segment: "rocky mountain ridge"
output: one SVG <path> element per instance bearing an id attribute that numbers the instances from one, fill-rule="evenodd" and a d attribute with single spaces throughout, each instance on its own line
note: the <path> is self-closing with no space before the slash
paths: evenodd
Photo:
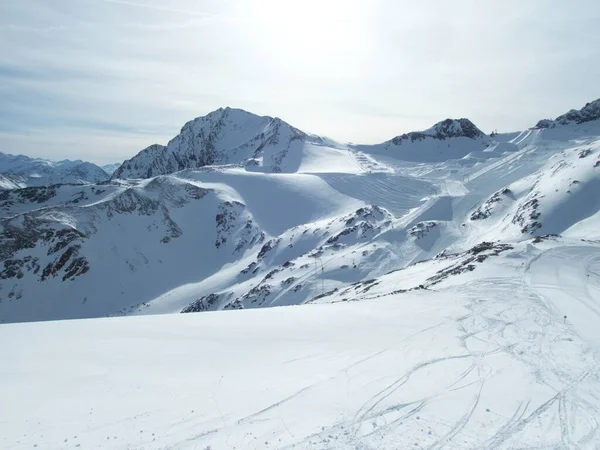
<path id="1" fill-rule="evenodd" d="M 486 135 L 469 120 L 465 118 L 459 119 L 447 119 L 437 123 L 430 128 L 420 132 L 410 132 L 393 138 L 390 142 L 396 145 L 402 145 L 405 141 L 409 141 L 413 142 L 419 140 L 430 138 L 438 140 L 443 140 L 453 138 L 465 138 L 474 139 L 487 137 Z"/>
<path id="2" fill-rule="evenodd" d="M 298 152 L 301 144 L 305 142 L 322 143 L 322 138 L 309 135 L 293 127 L 280 119 L 267 116 L 258 116 L 240 109 L 221 108 L 205 116 L 199 117 L 185 124 L 178 135 L 165 146 L 155 144 L 145 149 L 123 164 L 113 175 L 112 179 L 144 178 L 212 165 L 244 165 L 254 170 L 276 173 L 286 171 L 286 163 L 290 152 Z"/>
<path id="3" fill-rule="evenodd" d="M 540 120 L 535 127 L 542 128 L 554 128 L 558 126 L 564 126 L 574 124 L 581 124 L 594 121 L 600 119 L 600 98 L 591 102 L 586 103 L 581 109 L 573 109 L 562 115 L 558 116 L 555 120 L 547 119 Z"/>

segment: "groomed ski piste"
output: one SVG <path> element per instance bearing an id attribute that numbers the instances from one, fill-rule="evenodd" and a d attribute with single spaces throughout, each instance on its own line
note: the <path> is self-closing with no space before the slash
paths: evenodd
<path id="1" fill-rule="evenodd" d="M 0 324 L 0 448 L 227 449 L 600 449 L 600 121 L 593 121 L 496 136 L 451 149 L 451 158 L 428 155 L 420 161 L 405 141 L 397 153 L 386 143 L 376 146 L 347 146 L 306 144 L 287 172 L 284 157 L 281 172 L 266 173 L 260 160 L 253 166 L 211 166 L 143 180 L 118 180 L 82 197 L 80 204 L 64 206 L 57 198 L 73 194 L 64 187 L 48 202 L 2 204 L 3 217 L 16 222 L 27 217 L 69 222 L 79 229 L 96 230 L 79 248 L 92 268 L 67 286 L 51 278 L 39 284 L 29 272 L 9 281 L 23 292 L 20 300 L 0 302 L 0 313 L 6 322 L 45 320 L 45 322 Z M 447 141 L 416 140 L 416 152 L 441 152 Z M 129 202 L 146 205 L 143 214 L 122 207 L 124 194 Z M 43 260 L 48 250 L 44 246 L 25 251 Z M 213 232 L 216 213 L 228 219 Z M 153 218 L 169 216 L 167 231 Z M 124 259 L 135 269 L 121 270 Z M 99 287 L 92 295 L 87 282 Z M 195 204 L 186 194 L 201 198 Z"/>

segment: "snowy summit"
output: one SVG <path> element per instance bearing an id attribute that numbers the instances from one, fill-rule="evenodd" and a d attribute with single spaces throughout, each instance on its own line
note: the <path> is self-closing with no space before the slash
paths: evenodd
<path id="1" fill-rule="evenodd" d="M 306 134 L 277 118 L 258 116 L 240 109 L 234 109 L 227 107 L 215 111 L 186 123 L 181 130 L 180 134 L 171 140 L 166 147 L 156 144 L 143 150 L 133 158 L 125 162 L 113 173 L 113 179 L 124 178 L 144 178 L 172 173 L 184 169 L 192 169 L 210 165 L 244 164 L 252 166 L 254 170 L 272 172 L 283 172 L 295 171 L 302 148 L 305 144 L 320 144 L 324 139 Z"/>

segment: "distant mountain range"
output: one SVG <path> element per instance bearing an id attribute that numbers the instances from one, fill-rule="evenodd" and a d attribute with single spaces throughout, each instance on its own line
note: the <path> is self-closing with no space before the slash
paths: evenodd
<path id="1" fill-rule="evenodd" d="M 445 120 L 422 132 L 414 132 L 403 135 L 378 145 L 345 145 L 327 138 L 305 133 L 278 118 L 258 116 L 240 109 L 224 108 L 195 119 L 185 124 L 180 133 L 165 146 L 155 144 L 143 150 L 113 173 L 112 179 L 144 178 L 212 165 L 240 165 L 250 171 L 272 173 L 291 173 L 299 171 L 305 152 L 319 147 L 322 153 L 326 147 L 334 152 L 341 149 L 356 149 L 373 152 L 384 150 L 400 154 L 409 160 L 422 161 L 435 159 L 444 160 L 450 157 L 463 156 L 471 151 L 482 149 L 492 141 L 468 119 Z M 459 139 L 460 149 L 447 150 L 447 146 L 440 142 L 449 138 Z"/>
<path id="2" fill-rule="evenodd" d="M 0 153 L 0 189 L 7 189 L 31 186 L 44 186 L 56 184 L 78 184 L 95 183 L 105 181 L 109 178 L 109 174 L 95 164 L 79 160 L 74 161 L 66 160 L 54 162 L 38 158 L 32 158 L 22 155 L 15 155 Z"/>
<path id="3" fill-rule="evenodd" d="M 185 124 L 178 135 L 166 145 L 153 144 L 125 162 L 109 164 L 102 166 L 79 160 L 53 162 L 45 159 L 0 153 L 0 189 L 16 189 L 31 186 L 42 186 L 56 184 L 81 184 L 102 182 L 111 179 L 137 179 L 173 173 L 182 170 L 214 165 L 240 165 L 251 171 L 271 173 L 296 172 L 301 164 L 303 149 L 321 147 L 336 151 L 342 149 L 363 151 L 369 153 L 393 153 L 394 157 L 413 162 L 432 162 L 463 157 L 471 152 L 481 150 L 490 145 L 492 138 L 484 133 L 468 119 L 446 119 L 426 130 L 406 133 L 377 145 L 344 144 L 322 137 L 303 132 L 278 118 L 267 116 L 258 116 L 243 110 L 226 107 L 197 118 Z M 553 120 L 543 119 L 536 124 L 536 128 L 554 128 L 571 124 L 582 124 L 600 119 L 600 99 L 589 103 L 579 110 L 573 109 Z M 453 137 L 453 145 L 446 145 L 443 141 Z"/>
<path id="4" fill-rule="evenodd" d="M 101 166 L 102 170 L 104 170 L 108 175 L 112 175 L 122 164 L 123 163 L 114 163 L 112 164 L 108 164 Z"/>
<path id="5" fill-rule="evenodd" d="M 282 172 L 296 172 L 300 161 L 299 154 L 305 146 L 330 146 L 334 148 L 342 146 L 327 139 L 305 133 L 279 119 L 266 116 L 258 116 L 240 109 L 222 108 L 191 121 L 184 125 L 179 135 L 174 138 L 165 146 L 155 144 L 143 150 L 115 171 L 112 178 L 147 178 L 153 176 L 173 173 L 185 169 L 194 169 L 210 165 L 242 165 L 253 171 L 277 173 Z"/>

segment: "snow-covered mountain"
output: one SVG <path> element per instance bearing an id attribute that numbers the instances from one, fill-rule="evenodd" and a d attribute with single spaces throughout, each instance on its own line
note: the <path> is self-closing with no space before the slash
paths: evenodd
<path id="1" fill-rule="evenodd" d="M 111 163 L 113 164 L 108 164 L 101 166 L 102 170 L 108 174 L 108 175 L 112 175 L 122 164 L 123 163 Z"/>
<path id="2" fill-rule="evenodd" d="M 0 174 L 0 190 L 17 189 L 25 187 L 26 185 L 24 178 L 14 175 L 4 174 Z"/>
<path id="3" fill-rule="evenodd" d="M 0 388 L 4 407 L 0 409 L 0 436 L 5 447 L 162 448 L 442 449 L 597 448 L 600 443 L 600 338 L 600 119 L 573 120 L 514 133 L 486 136 L 466 119 L 446 120 L 423 132 L 409 133 L 376 146 L 346 146 L 299 131 L 281 121 L 236 110 L 220 110 L 191 122 L 167 147 L 153 146 L 124 164 L 110 183 L 24 187 L 0 192 L 0 322 L 136 315 L 153 317 L 0 325 Z"/>
<path id="4" fill-rule="evenodd" d="M 340 150 L 354 150 L 366 153 L 384 153 L 408 161 L 433 162 L 461 158 L 471 153 L 485 150 L 493 141 L 467 119 L 447 119 L 422 132 L 411 132 L 377 145 L 364 145 L 346 146 L 328 139 L 303 132 L 277 118 L 258 116 L 240 109 L 224 108 L 195 119 L 185 124 L 180 133 L 165 146 L 155 144 L 143 150 L 133 158 L 123 163 L 112 175 L 112 179 L 139 179 L 212 165 L 236 165 L 244 167 L 248 170 L 272 173 L 290 173 L 307 171 L 304 162 L 314 160 L 309 153 L 317 152 L 321 154 L 329 153 L 333 158 L 338 159 Z"/>
<path id="5" fill-rule="evenodd" d="M 78 160 L 74 161 L 66 160 L 54 162 L 38 158 L 32 158 L 22 155 L 12 155 L 0 152 L 0 189 L 12 189 L 17 187 L 34 186 L 44 186 L 67 183 L 76 184 L 96 183 L 104 181 L 109 178 L 108 174 L 95 164 Z"/>
<path id="6" fill-rule="evenodd" d="M 410 133 L 375 146 L 345 147 L 300 131 L 275 118 L 257 116 L 240 110 L 222 109 L 184 125 L 183 131 L 165 147 L 153 145 L 120 167 L 111 183 L 101 185 L 32 187 L 8 191 L 0 196 L 2 256 L 0 317 L 5 321 L 71 318 L 136 313 L 184 312 L 301 304 L 334 289 L 449 252 L 466 251 L 483 241 L 518 242 L 542 235 L 575 233 L 582 237 L 594 236 L 600 205 L 596 193 L 599 186 L 600 121 L 587 123 L 598 132 L 572 139 L 578 125 L 488 137 L 466 119 L 446 120 L 422 132 Z M 41 296 L 56 300 L 39 303 Z"/>
<path id="7" fill-rule="evenodd" d="M 546 119 L 540 120 L 537 124 L 537 128 L 554 128 L 558 126 L 566 126 L 576 124 L 581 124 L 596 121 L 600 119 L 600 99 L 588 103 L 582 108 L 578 110 L 574 109 L 558 117 L 554 120 Z"/>
<path id="8" fill-rule="evenodd" d="M 240 109 L 222 108 L 201 117 L 197 118 L 185 124 L 180 133 L 165 146 L 155 144 L 143 150 L 130 160 L 126 161 L 113 174 L 113 179 L 143 178 L 173 173 L 185 169 L 193 169 L 211 165 L 245 165 L 249 170 L 272 173 L 295 172 L 300 168 L 305 153 L 316 147 L 332 147 L 333 152 L 338 145 L 332 141 L 300 131 L 280 119 L 266 116 L 258 116 Z"/>
<path id="9" fill-rule="evenodd" d="M 492 139 L 476 127 L 470 120 L 463 118 L 461 119 L 447 119 L 434 125 L 427 130 L 403 134 L 381 144 L 373 145 L 360 145 L 354 146 L 357 150 L 375 154 L 389 155 L 402 160 L 414 162 L 441 162 L 451 159 L 458 159 L 474 152 L 481 152 L 492 144 Z"/>

